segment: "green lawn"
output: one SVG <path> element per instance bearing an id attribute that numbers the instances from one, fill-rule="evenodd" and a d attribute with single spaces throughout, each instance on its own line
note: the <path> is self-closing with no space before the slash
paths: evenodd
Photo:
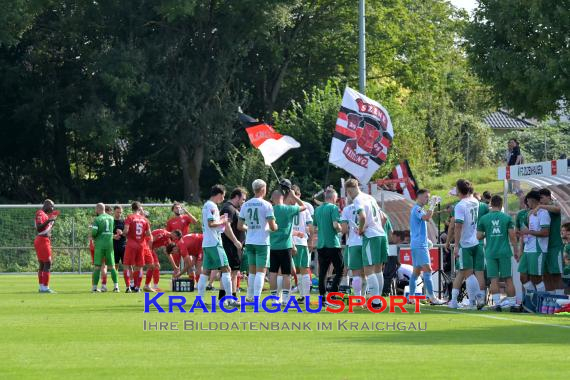
<path id="1" fill-rule="evenodd" d="M 566 378 L 570 369 L 570 319 L 565 317 L 527 315 L 504 313 L 451 312 L 446 308 L 431 309 L 424 307 L 422 314 L 374 314 L 362 310 L 354 314 L 335 315 L 325 312 L 317 314 L 218 313 L 214 314 L 173 314 L 143 313 L 144 294 L 88 293 L 90 278 L 86 275 L 53 275 L 52 286 L 59 294 L 37 294 L 35 276 L 0 276 L 0 315 L 2 359 L 0 366 L 0 379 L 42 378 L 181 378 L 261 378 L 315 379 L 408 378 L 412 376 L 424 378 L 475 378 L 490 377 L 547 378 Z M 196 321 L 292 321 L 317 323 L 347 319 L 354 322 L 419 322 L 427 324 L 427 331 L 384 332 L 374 331 L 317 331 L 297 332 L 275 331 L 203 331 L 143 332 L 144 319 L 152 321 L 182 321 L 192 319 Z M 196 293 L 185 293 L 189 299 Z M 168 279 L 163 275 L 163 287 Z"/>
<path id="2" fill-rule="evenodd" d="M 448 218 L 448 214 L 445 210 L 446 206 L 456 201 L 456 197 L 448 195 L 448 192 L 454 187 L 457 180 L 461 178 L 470 180 L 474 185 L 476 192 L 482 193 L 487 190 L 491 192 L 493 195 L 498 194 L 503 196 L 504 186 L 503 181 L 497 180 L 497 167 L 482 168 L 458 171 L 452 172 L 441 176 L 428 178 L 425 182 L 420 184 L 421 186 L 429 189 L 433 195 L 439 195 L 442 199 L 442 221 Z M 514 195 L 509 193 L 509 211 L 519 211 L 519 199 Z"/>

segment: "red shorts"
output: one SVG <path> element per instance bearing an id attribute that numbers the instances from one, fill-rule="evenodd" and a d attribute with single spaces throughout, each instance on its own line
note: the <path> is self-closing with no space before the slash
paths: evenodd
<path id="1" fill-rule="evenodd" d="M 144 266 L 145 260 L 144 250 L 147 245 L 140 244 L 136 242 L 128 242 L 125 251 L 124 259 L 122 264 L 129 266 L 133 265 L 139 267 Z"/>
<path id="2" fill-rule="evenodd" d="M 34 245 L 36 252 L 38 261 L 43 262 L 47 262 L 51 261 L 51 242 L 49 237 L 43 236 L 37 236 L 34 241 Z"/>
<path id="3" fill-rule="evenodd" d="M 146 265 L 154 264 L 158 264 L 159 262 L 157 254 L 153 251 L 152 252 L 149 248 L 145 248 L 144 258 L 145 264 Z"/>

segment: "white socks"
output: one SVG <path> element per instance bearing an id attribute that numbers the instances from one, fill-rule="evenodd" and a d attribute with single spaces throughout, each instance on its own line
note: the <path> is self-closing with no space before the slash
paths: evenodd
<path id="1" fill-rule="evenodd" d="M 534 285 L 531 281 L 527 281 L 527 282 L 523 284 L 524 289 L 528 292 L 529 291 L 536 291 L 536 289 Z"/>
<path id="2" fill-rule="evenodd" d="M 209 277 L 204 274 L 201 274 L 199 279 L 197 287 L 198 289 L 198 296 L 202 297 L 202 299 L 205 295 L 205 291 L 208 278 Z"/>
<path id="3" fill-rule="evenodd" d="M 472 274 L 465 280 L 466 284 L 466 287 L 470 303 L 474 304 L 476 299 L 476 297 L 479 293 L 480 290 L 478 281 L 474 274 Z"/>
<path id="4" fill-rule="evenodd" d="M 301 295 L 304 296 L 310 296 L 311 280 L 311 276 L 308 274 L 304 274 L 302 275 L 301 276 L 302 284 L 301 291 L 302 291 Z"/>
<path id="5" fill-rule="evenodd" d="M 256 274 L 254 273 L 249 273 L 248 277 L 247 294 L 247 298 L 252 298 L 254 293 L 254 285 Z"/>
<path id="6" fill-rule="evenodd" d="M 370 295 L 373 296 L 380 295 L 380 292 L 378 280 L 376 275 L 374 274 L 373 274 L 366 277 L 367 279 L 368 287 Z"/>
<path id="7" fill-rule="evenodd" d="M 452 291 L 452 300 L 457 302 L 458 297 L 460 290 L 458 289 L 453 288 Z"/>
<path id="8" fill-rule="evenodd" d="M 382 272 L 377 272 L 379 273 L 375 273 L 375 275 L 377 279 L 379 290 L 379 291 L 378 295 L 382 295 L 383 290 L 384 286 L 384 277 Z"/>
<path id="9" fill-rule="evenodd" d="M 277 296 L 281 298 L 283 289 L 283 277 L 282 275 L 278 275 L 276 280 L 277 288 Z"/>
<path id="10" fill-rule="evenodd" d="M 495 306 L 499 305 L 500 301 L 500 294 L 498 293 L 494 294 L 492 294 L 492 297 L 493 303 Z"/>
<path id="11" fill-rule="evenodd" d="M 349 280 L 348 276 L 343 276 L 341 279 L 341 281 L 339 285 L 342 286 L 348 286 L 349 282 Z"/>
<path id="12" fill-rule="evenodd" d="M 230 296 L 232 295 L 232 291 L 231 274 L 228 272 L 223 272 L 225 273 L 221 273 L 221 282 L 225 291 L 226 291 L 226 295 Z"/>
<path id="13" fill-rule="evenodd" d="M 254 287 L 254 296 L 258 296 L 260 299 L 264 283 L 265 277 L 265 273 L 263 272 L 257 272 L 255 276 Z"/>
<path id="14" fill-rule="evenodd" d="M 564 289 L 555 289 L 555 290 L 554 294 L 557 295 L 563 295 L 565 294 Z"/>
<path id="15" fill-rule="evenodd" d="M 545 285 L 543 281 L 542 281 L 538 284 L 536 284 L 536 288 L 537 292 L 545 292 L 546 288 L 545 290 Z"/>
<path id="16" fill-rule="evenodd" d="M 353 284 L 354 294 L 357 296 L 361 296 L 362 294 L 362 278 L 359 276 L 354 276 L 353 279 L 352 286 Z"/>

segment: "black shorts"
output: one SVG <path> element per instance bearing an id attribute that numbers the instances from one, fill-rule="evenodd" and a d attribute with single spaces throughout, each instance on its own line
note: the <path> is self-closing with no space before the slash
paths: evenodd
<path id="1" fill-rule="evenodd" d="M 125 246 L 115 246 L 114 249 L 114 256 L 115 264 L 123 263 L 124 256 L 125 250 Z"/>
<path id="2" fill-rule="evenodd" d="M 239 271 L 241 267 L 241 259 L 238 253 L 238 251 L 234 244 L 230 242 L 228 245 L 224 240 L 223 244 L 224 250 L 226 254 L 230 268 L 233 271 Z"/>
<path id="3" fill-rule="evenodd" d="M 292 264 L 292 258 L 291 249 L 287 249 L 283 250 L 270 250 L 270 268 L 269 273 L 278 273 L 281 268 L 281 275 L 291 275 L 292 267 L 291 262 Z"/>

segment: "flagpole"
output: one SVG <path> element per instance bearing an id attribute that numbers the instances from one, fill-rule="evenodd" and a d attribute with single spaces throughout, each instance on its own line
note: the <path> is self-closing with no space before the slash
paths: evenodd
<path id="1" fill-rule="evenodd" d="M 359 89 L 360 93 L 365 94 L 366 90 L 366 55 L 365 32 L 365 0 L 359 0 L 359 59 Z"/>
<path id="2" fill-rule="evenodd" d="M 280 182 L 280 180 L 277 174 L 272 165 L 271 163 L 270 165 L 269 165 L 272 171 L 276 178 L 278 183 Z"/>

